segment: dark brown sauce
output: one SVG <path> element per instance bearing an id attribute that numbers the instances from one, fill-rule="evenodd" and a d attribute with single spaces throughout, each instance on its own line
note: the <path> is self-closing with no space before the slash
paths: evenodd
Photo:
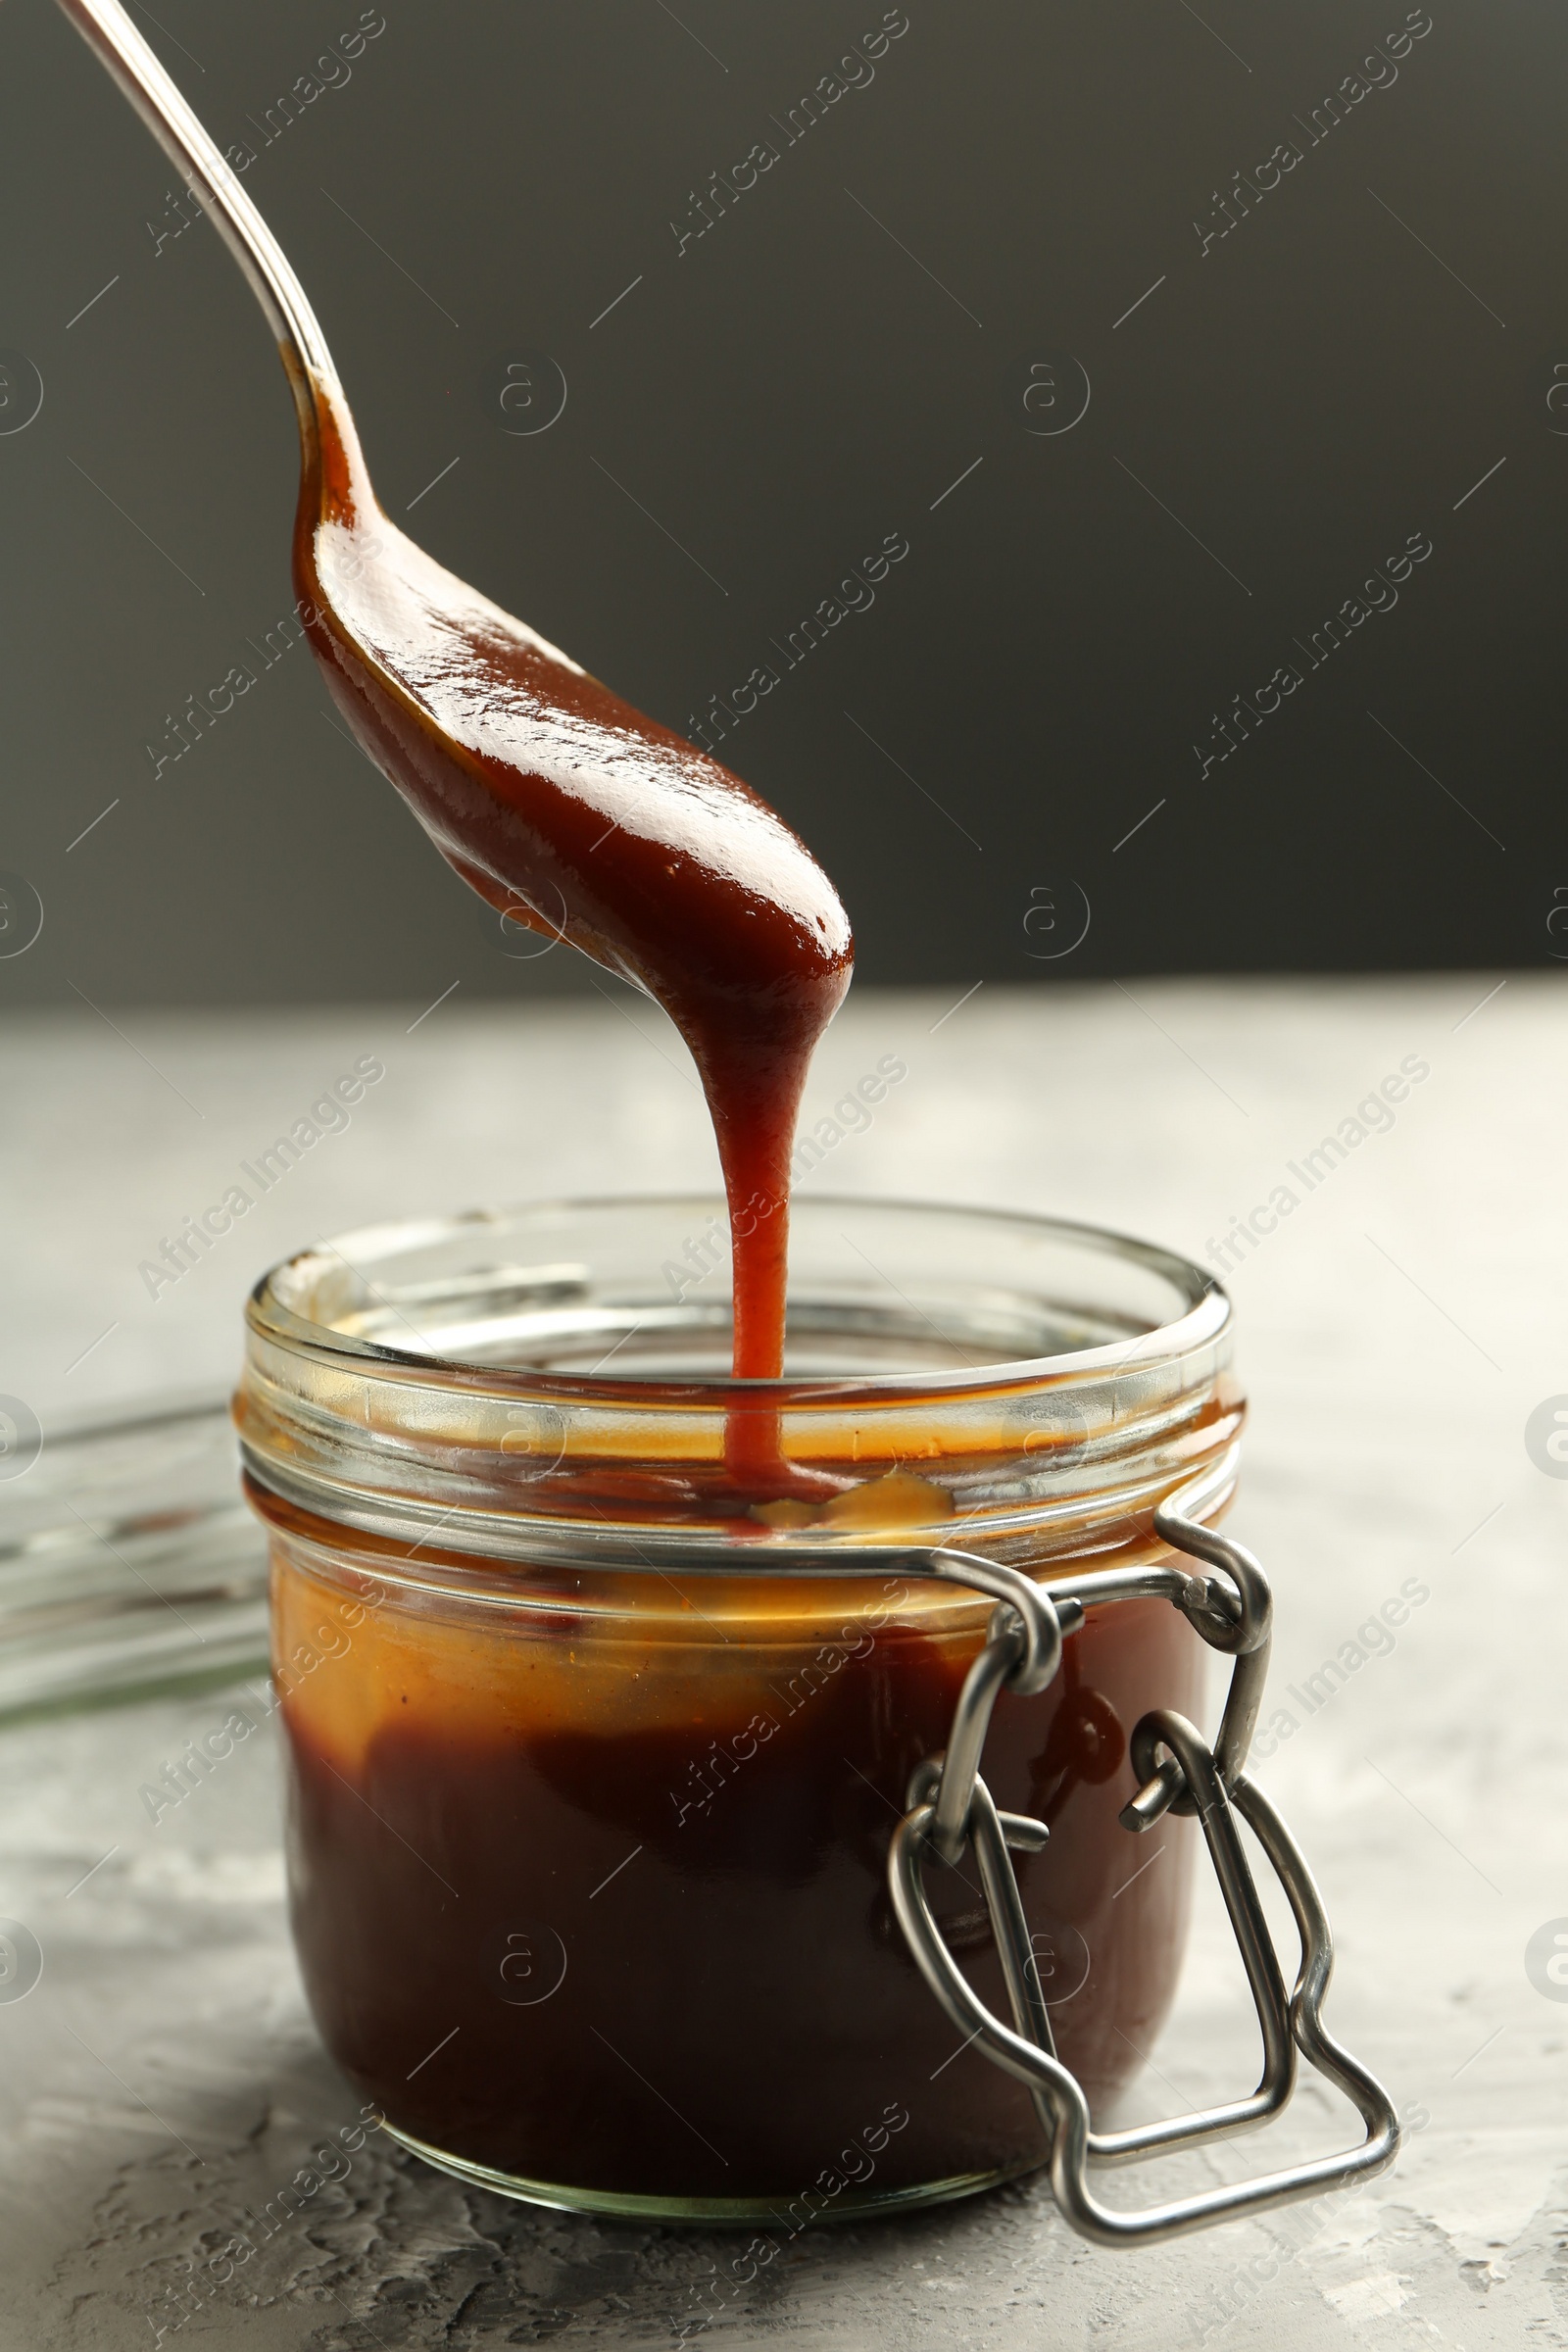
<path id="1" fill-rule="evenodd" d="M 655 997 L 691 1047 L 713 1122 L 732 1225 L 735 1376 L 774 1379 L 782 1372 L 790 1155 L 809 1056 L 849 985 L 854 950 L 847 916 L 828 878 L 773 809 L 712 759 L 632 709 L 535 633 L 441 568 L 378 510 L 348 413 L 318 385 L 320 455 L 307 449 L 293 558 L 303 619 L 332 694 L 363 747 L 409 803 L 447 860 L 493 907 L 575 946 Z M 737 1415 L 732 1459 L 761 1474 L 776 1454 L 767 1414 Z"/>
<path id="2" fill-rule="evenodd" d="M 483 1634 L 433 1651 L 429 1628 L 383 1613 L 354 1637 L 373 1643 L 357 1668 L 325 1667 L 289 1698 L 292 1918 L 306 1984 L 325 2043 L 360 2090 L 414 2139 L 525 2180 L 612 2193 L 791 2202 L 835 2169 L 873 2193 L 1038 2164 L 1044 2137 L 1024 2090 L 961 2041 L 921 1980 L 890 1910 L 885 1856 L 912 1765 L 944 1744 L 971 1643 L 941 1643 L 892 1621 L 859 1656 L 790 1647 L 753 1653 L 760 1679 L 738 1699 L 710 1651 L 683 1646 L 637 1688 L 622 1643 L 571 1619 L 554 1637 L 514 1628 L 487 1671 Z M 1045 1698 L 999 1700 L 987 1750 L 987 1780 L 1003 1806 L 1051 1817 L 1051 1845 L 1020 1863 L 1020 1883 L 1062 2056 L 1101 2110 L 1148 2051 L 1170 2003 L 1186 1922 L 1185 1822 L 1130 1838 L 1115 1817 L 1135 1787 L 1125 1735 L 1151 1704 L 1198 1705 L 1201 1648 L 1175 1611 L 1153 1601 L 1092 1612 Z M 930 1862 L 927 1883 L 943 1930 L 983 1997 L 1004 2016 L 1007 2005 L 971 1853 L 953 1872 Z M 323 1591 L 283 1576 L 278 1652 L 322 1611 Z M 362 1749 L 340 1713 L 331 1677 L 349 1672 L 376 1694 Z M 906 2119 L 869 2150 L 864 2134 L 901 2110 Z"/>
<path id="3" fill-rule="evenodd" d="M 290 1886 L 301 1968 L 324 2042 L 360 2088 L 413 2140 L 515 2180 L 613 2197 L 778 2201 L 783 2229 L 846 2200 L 1027 2170 L 1046 2152 L 1023 2088 L 956 2040 L 904 1943 L 885 1887 L 887 1841 L 916 1762 L 943 1746 L 971 1646 L 895 1625 L 817 1674 L 779 1627 L 719 1646 L 542 1611 L 453 1625 L 389 1609 L 357 1633 L 358 1663 L 290 1690 Z M 736 1376 L 773 1381 L 783 1368 L 790 1150 L 810 1054 L 849 984 L 852 937 L 833 888 L 789 828 L 719 763 L 643 716 L 425 556 L 377 510 L 347 413 L 319 392 L 320 452 L 308 451 L 294 556 L 303 617 L 336 702 L 451 864 L 495 908 L 572 943 L 657 998 L 689 1042 L 710 1108 L 731 1217 Z M 1171 1611 L 1153 1602 L 1089 1618 L 1044 1700 L 1000 1699 L 987 1749 L 987 1779 L 1002 1805 L 1048 1818 L 1052 1843 L 1019 1873 L 1063 2058 L 1101 2105 L 1135 2072 L 1173 1995 L 1188 1878 L 1176 1852 L 1189 1828 L 1171 1820 L 1138 1858 L 1115 1817 L 1133 1788 L 1127 1731 L 1153 1704 L 1196 1705 L 1198 1642 Z M 831 1493 L 844 1482 L 782 1461 L 777 1405 L 766 1391 L 729 1409 L 725 1469 L 738 1505 Z M 929 1875 L 944 1936 L 994 2011 L 1006 2001 L 972 1855 Z M 280 1559 L 275 1588 L 276 1656 L 299 1658 L 290 1621 L 326 1597 Z"/>

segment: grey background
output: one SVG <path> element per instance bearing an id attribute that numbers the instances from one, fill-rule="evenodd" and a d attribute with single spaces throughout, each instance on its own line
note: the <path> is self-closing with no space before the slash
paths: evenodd
<path id="1" fill-rule="evenodd" d="M 874 3 L 623 0 L 580 6 L 385 0 L 385 31 L 256 159 L 245 181 L 299 268 L 335 349 L 386 508 L 437 554 L 659 717 L 685 728 L 892 530 L 911 545 L 869 612 L 849 617 L 718 750 L 803 831 L 842 888 L 871 981 L 1026 980 L 1153 971 L 1549 964 L 1553 891 L 1568 884 L 1558 687 L 1567 440 L 1545 400 L 1568 342 L 1560 98 L 1568 25 L 1544 5 L 1433 3 L 1433 30 L 1330 134 L 1308 144 L 1311 111 L 1406 14 L 1401 4 L 1079 0 L 940 8 L 908 0 L 908 31 L 793 146 L 773 125 L 881 16 Z M 5 734 L 0 866 L 27 876 L 47 908 L 37 945 L 0 964 L 0 1005 L 258 1003 L 520 994 L 585 984 L 569 952 L 516 963 L 380 778 L 332 726 L 307 649 L 289 652 L 213 733 L 155 782 L 144 745 L 285 614 L 296 455 L 291 407 L 260 313 L 205 220 L 173 237 L 169 166 L 48 0 L 10 0 L 0 14 L 0 171 L 6 225 L 0 342 L 28 356 L 46 388 L 38 417 L 0 442 Z M 264 12 L 166 0 L 146 30 L 218 137 L 263 143 L 254 123 L 359 14 L 349 1 L 272 0 Z M 1236 756 L 1200 779 L 1195 743 L 1417 530 L 1435 545 L 1389 613 L 1371 618 Z M 546 350 L 566 376 L 565 413 L 533 438 L 506 433 L 497 397 L 508 358 Z M 773 171 L 681 254 L 668 222 L 761 137 L 783 150 Z M 1093 397 L 1071 431 L 1031 434 L 1021 397 L 1031 361 L 1075 354 Z M 1193 218 L 1289 137 L 1303 162 L 1205 254 Z"/>

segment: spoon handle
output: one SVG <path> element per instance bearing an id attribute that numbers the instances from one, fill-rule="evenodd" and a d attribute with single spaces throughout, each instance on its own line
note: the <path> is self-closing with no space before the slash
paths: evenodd
<path id="1" fill-rule="evenodd" d="M 118 0 L 58 0 L 63 12 L 89 44 L 176 168 L 198 193 L 253 289 L 276 336 L 300 412 L 302 430 L 313 441 L 316 436 L 316 386 L 336 391 L 339 382 L 320 326 L 293 269 L 226 160 Z"/>

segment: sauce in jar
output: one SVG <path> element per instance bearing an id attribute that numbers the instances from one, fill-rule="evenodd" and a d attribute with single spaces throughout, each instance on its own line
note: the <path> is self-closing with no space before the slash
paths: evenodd
<path id="1" fill-rule="evenodd" d="M 275 1663 L 290 1749 L 289 1866 L 295 1936 L 313 2010 L 331 2054 L 413 2148 L 489 2184 L 593 2210 L 764 2221 L 837 2167 L 834 2210 L 957 2194 L 1039 2164 L 1044 2139 L 1026 2092 L 954 2034 L 907 1950 L 887 1894 L 887 1850 L 916 1765 L 942 1749 L 991 1604 L 922 1578 L 914 1552 L 951 1543 L 1051 1579 L 1158 1557 L 1150 1500 L 1235 1444 L 1241 1405 L 1223 1371 L 1230 1310 L 1197 1269 L 1044 1220 L 808 1200 L 796 1211 L 794 1353 L 811 1368 L 765 1389 L 787 1458 L 844 1494 L 801 1531 L 738 1513 L 725 1444 L 736 1387 L 708 1369 L 723 1332 L 697 1305 L 656 1334 L 642 1322 L 663 1233 L 697 1204 L 591 1202 L 359 1238 L 281 1267 L 257 1292 L 241 1422 L 255 1503 L 273 1531 Z M 1173 1993 L 1185 1929 L 1192 1823 L 1168 1817 L 1149 1840 L 1130 1838 L 1116 1818 L 1138 1785 L 1126 1742 L 1152 1707 L 1200 1713 L 1204 1644 L 1163 1600 L 1092 1609 L 1044 1695 L 998 1699 L 983 1769 L 998 1804 L 1048 1823 L 1046 1850 L 1019 1858 L 1019 1884 L 1061 2052 L 1101 2114 L 1149 2050 Z M 927 1876 L 948 1943 L 993 2008 L 1006 2003 L 972 1850 Z M 889 1305 L 868 1303 L 865 1257 L 889 1270 Z M 430 1352 L 416 1358 L 402 1315 L 419 1313 Z M 587 1371 L 618 1331 L 612 1376 Z"/>
<path id="2" fill-rule="evenodd" d="M 881 2194 L 998 2178 L 1041 2162 L 1044 2137 L 1025 2090 L 957 2040 L 907 1951 L 886 1892 L 886 1851 L 913 1766 L 944 1745 L 974 1639 L 936 1638 L 897 1622 L 909 1589 L 893 1579 L 865 1602 L 846 1587 L 803 1626 L 703 1590 L 704 1614 L 724 1609 L 738 1660 L 687 1620 L 603 1637 L 592 1620 L 514 1627 L 499 1639 L 379 1609 L 357 1635 L 375 1707 L 334 1703 L 348 1684 L 324 1672 L 290 1701 L 295 1936 L 319 2026 L 340 2066 L 406 2136 L 509 2178 L 611 2198 L 787 2204 L 879 2119 L 905 2114 L 869 2178 Z M 1163 2019 L 1186 1924 L 1186 1860 L 1159 1851 L 1191 1827 L 1168 1822 L 1152 1856 L 1115 1823 L 1133 1785 L 1124 1739 L 1151 1697 L 1195 1712 L 1201 1666 L 1195 1638 L 1164 1603 L 1097 1611 L 1067 1646 L 1070 1670 L 1042 1700 L 1001 1699 L 987 1745 L 986 1780 L 1001 1805 L 1049 1819 L 1053 1842 L 1018 1872 L 1061 2054 L 1099 2107 L 1135 2072 Z M 954 1870 L 930 1863 L 927 1882 L 946 1937 L 999 2014 L 1006 2001 L 971 1852 Z M 279 1577 L 278 1656 L 332 1617 L 330 1588 L 297 1573 Z"/>

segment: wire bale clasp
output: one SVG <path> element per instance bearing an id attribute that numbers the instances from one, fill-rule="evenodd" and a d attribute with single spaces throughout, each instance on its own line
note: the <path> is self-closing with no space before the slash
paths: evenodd
<path id="1" fill-rule="evenodd" d="M 1230 1451 L 1155 1510 L 1153 1528 L 1169 1548 L 1208 1564 L 1219 1575 L 1198 1576 L 1173 1562 L 1094 1572 L 1043 1590 L 1019 1570 L 952 1550 L 907 1556 L 910 1570 L 989 1592 L 1000 1601 L 957 1701 L 948 1748 L 916 1767 L 888 1859 L 891 1900 L 915 1961 L 951 2021 L 981 2052 L 1030 2090 L 1049 2143 L 1049 2177 L 1062 2216 L 1086 2238 L 1110 2246 L 1154 2242 L 1345 2186 L 1387 2170 L 1398 2150 L 1398 2120 L 1381 2084 L 1328 2034 L 1320 2016 L 1334 1962 L 1330 1927 L 1308 1867 L 1274 1807 L 1244 1772 L 1267 1671 L 1272 1600 L 1264 1571 L 1248 1550 L 1201 1523 L 1203 1515 L 1235 1483 Z M 1133 1729 L 1129 1751 L 1141 1785 L 1119 1817 L 1128 1832 L 1144 1833 L 1167 1812 L 1199 1817 L 1249 1980 L 1262 2039 L 1262 2074 L 1250 2097 L 1114 2133 L 1093 2131 L 1083 2087 L 1058 2057 L 1009 1849 L 1040 1852 L 1050 1837 L 1043 1822 L 999 1810 L 978 1771 L 992 1710 L 1002 1688 L 1026 1697 L 1046 1690 L 1059 1670 L 1063 1645 L 1090 1606 L 1148 1596 L 1169 1599 L 1210 1645 L 1236 1661 L 1219 1733 L 1212 1749 L 1190 1721 L 1169 1709 L 1147 1713 Z M 1125 2165 L 1258 2128 L 1286 2108 L 1295 2088 L 1298 2051 L 1355 2104 L 1366 2126 L 1363 2141 L 1347 2151 L 1162 2204 L 1124 2210 L 1100 2202 L 1089 2185 L 1090 2167 Z M 1010 2027 L 992 2013 L 963 1976 L 940 1933 L 923 1885 L 926 1855 L 953 1863 L 973 1844 L 1013 2018 Z M 1250 1828 L 1289 1898 L 1300 1940 L 1300 1968 L 1289 1996 L 1237 1825 L 1238 1812 Z"/>

